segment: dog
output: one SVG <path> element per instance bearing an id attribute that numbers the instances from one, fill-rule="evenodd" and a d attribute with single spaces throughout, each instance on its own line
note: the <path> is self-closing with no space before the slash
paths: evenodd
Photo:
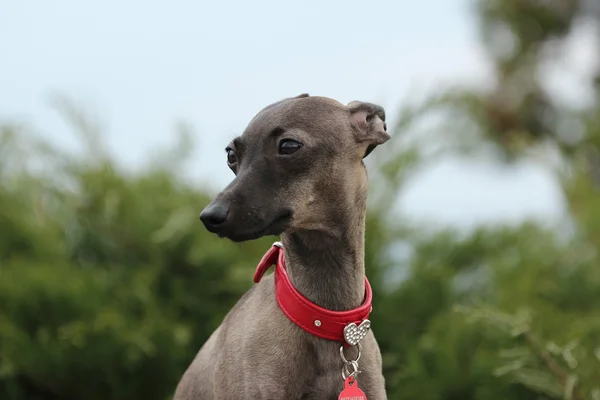
<path id="1" fill-rule="evenodd" d="M 235 177 L 199 215 L 208 231 L 237 243 L 273 235 L 281 237 L 260 262 L 253 287 L 244 294 L 201 348 L 177 386 L 173 400 L 303 399 L 334 400 L 339 398 L 360 399 L 357 389 L 371 400 L 386 400 L 386 395 L 380 350 L 366 317 L 370 311 L 370 286 L 365 274 L 364 253 L 365 222 L 368 179 L 363 159 L 376 148 L 389 140 L 383 107 L 371 103 L 354 101 L 346 105 L 329 98 L 302 94 L 296 97 L 283 99 L 262 109 L 250 122 L 242 135 L 234 139 L 226 148 L 226 160 Z M 261 276 L 272 264 L 277 264 L 275 274 Z M 361 310 L 360 316 L 351 310 Z"/>

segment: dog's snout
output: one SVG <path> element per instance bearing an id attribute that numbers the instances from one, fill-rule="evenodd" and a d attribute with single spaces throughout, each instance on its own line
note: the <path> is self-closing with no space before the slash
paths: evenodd
<path id="1" fill-rule="evenodd" d="M 213 230 L 226 221 L 229 209 L 228 206 L 219 203 L 208 205 L 200 214 L 200 219 L 209 231 Z"/>

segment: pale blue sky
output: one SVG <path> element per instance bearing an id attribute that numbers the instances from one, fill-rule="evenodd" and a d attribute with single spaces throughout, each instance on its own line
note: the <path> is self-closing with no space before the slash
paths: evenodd
<path id="1" fill-rule="evenodd" d="M 155 151 L 171 141 L 175 122 L 181 119 L 193 125 L 199 142 L 191 175 L 209 180 L 214 189 L 224 186 L 232 177 L 225 165 L 223 149 L 231 137 L 240 133 L 257 110 L 276 100 L 305 92 L 336 98 L 341 101 L 366 100 L 384 105 L 393 119 L 398 103 L 412 93 L 421 94 L 439 84 L 466 80 L 483 81 L 487 72 L 485 60 L 477 45 L 476 28 L 466 0 L 380 1 L 262 1 L 212 2 L 185 0 L 159 1 L 97 1 L 57 0 L 53 1 L 7 0 L 0 3 L 0 118 L 30 122 L 56 143 L 76 149 L 76 140 L 62 119 L 48 105 L 48 96 L 54 93 L 66 94 L 97 116 L 103 124 L 110 148 L 126 166 L 136 167 L 148 161 L 149 150 Z M 413 184 L 400 201 L 407 214 L 425 216 L 447 223 L 469 224 L 487 220 L 516 220 L 526 216 L 546 217 L 560 212 L 562 206 L 547 172 L 527 165 L 514 171 L 498 171 L 450 161 L 434 167 Z"/>

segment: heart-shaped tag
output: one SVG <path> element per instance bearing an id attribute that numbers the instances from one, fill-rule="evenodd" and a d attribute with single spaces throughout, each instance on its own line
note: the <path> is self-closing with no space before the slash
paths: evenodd
<path id="1" fill-rule="evenodd" d="M 338 400 L 367 400 L 367 398 L 363 391 L 359 388 L 356 380 L 352 377 L 348 377 L 345 381 L 344 389 L 343 389 L 338 398 Z"/>
<path id="2" fill-rule="evenodd" d="M 358 326 L 354 323 L 348 324 L 344 329 L 344 338 L 347 343 L 352 346 L 356 345 L 366 336 L 369 331 L 371 326 L 371 322 L 367 319 L 363 321 Z"/>

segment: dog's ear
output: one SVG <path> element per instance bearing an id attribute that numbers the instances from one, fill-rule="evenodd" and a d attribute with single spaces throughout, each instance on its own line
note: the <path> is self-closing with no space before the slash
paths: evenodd
<path id="1" fill-rule="evenodd" d="M 347 105 L 349 112 L 350 123 L 353 128 L 357 142 L 366 146 L 363 158 L 369 155 L 375 147 L 388 141 L 391 137 L 387 132 L 387 128 L 385 120 L 385 111 L 381 106 L 366 102 L 353 101 Z"/>

